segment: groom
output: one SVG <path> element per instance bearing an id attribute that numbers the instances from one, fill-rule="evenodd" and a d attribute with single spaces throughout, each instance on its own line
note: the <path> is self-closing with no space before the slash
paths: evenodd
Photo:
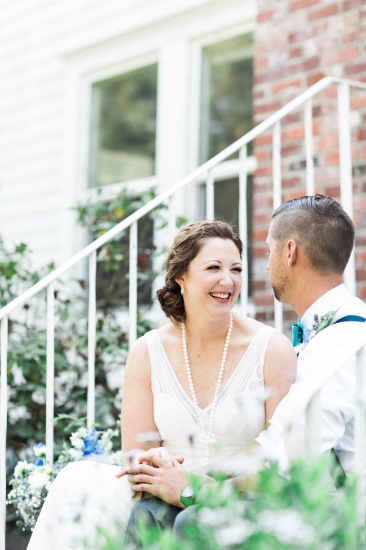
<path id="1" fill-rule="evenodd" d="M 270 459 L 277 461 L 285 467 L 288 461 L 284 440 L 284 428 L 286 419 L 291 412 L 291 404 L 301 390 L 301 385 L 308 376 L 321 377 L 321 365 L 332 356 L 336 359 L 339 352 L 356 340 L 365 342 L 366 305 L 360 300 L 351 296 L 342 283 L 343 274 L 354 245 L 354 227 L 352 221 L 340 205 L 333 199 L 319 195 L 302 197 L 284 203 L 273 213 L 267 240 L 269 255 L 267 268 L 275 296 L 281 302 L 290 304 L 302 321 L 295 328 L 296 343 L 300 345 L 297 379 L 290 391 L 277 408 L 268 428 L 261 433 L 256 440 Z M 321 389 L 320 432 L 321 453 L 334 451 L 345 473 L 352 471 L 354 451 L 354 418 L 355 386 L 354 359 L 346 363 L 324 382 Z M 127 533 L 127 541 L 131 541 L 138 546 L 136 526 L 141 517 L 150 524 L 163 528 L 175 523 L 180 532 L 187 513 L 154 498 L 137 502 L 131 516 Z M 181 500 L 185 505 L 187 501 L 183 494 Z"/>

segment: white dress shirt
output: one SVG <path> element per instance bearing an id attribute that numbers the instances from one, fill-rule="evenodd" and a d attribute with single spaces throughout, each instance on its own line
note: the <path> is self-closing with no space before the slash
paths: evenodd
<path id="1" fill-rule="evenodd" d="M 314 315 L 322 316 L 330 311 L 336 311 L 332 324 L 313 337 L 300 351 L 297 368 L 297 377 L 288 394 L 278 406 L 270 422 L 269 428 L 261 432 L 256 441 L 261 445 L 269 459 L 278 461 L 280 467 L 285 469 L 289 464 L 283 435 L 285 420 L 290 415 L 296 401 L 297 396 L 301 395 L 301 388 L 309 377 L 325 377 L 321 367 L 333 357 L 336 365 L 336 359 L 341 353 L 365 340 L 366 324 L 353 321 L 333 324 L 339 319 L 348 315 L 357 315 L 366 318 L 366 304 L 359 299 L 351 296 L 343 284 L 328 292 L 316 301 L 305 313 L 300 322 L 306 329 L 311 330 L 314 322 Z M 333 374 L 322 382 L 320 398 L 320 450 L 323 454 L 334 448 L 345 472 L 351 472 L 353 468 L 354 444 L 355 381 L 355 360 L 353 356 Z"/>

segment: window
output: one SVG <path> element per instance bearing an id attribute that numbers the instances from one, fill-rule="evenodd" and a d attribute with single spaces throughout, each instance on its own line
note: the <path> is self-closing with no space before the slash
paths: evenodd
<path id="1" fill-rule="evenodd" d="M 157 96 L 157 63 L 99 82 L 92 85 L 90 148 L 89 163 L 89 188 L 96 188 L 143 178 L 155 175 Z M 97 268 L 97 299 L 102 299 L 110 306 L 119 307 L 128 305 L 128 231 L 121 239 L 104 247 L 100 252 Z M 151 299 L 152 278 L 148 275 L 151 271 L 151 255 L 153 247 L 153 221 L 146 216 L 138 222 L 138 301 L 140 305 L 149 303 Z M 115 224 L 132 211 L 124 212 L 124 201 L 128 201 L 122 190 L 122 195 L 111 200 L 99 214 L 100 223 L 110 225 L 111 219 Z M 131 204 L 136 204 L 136 208 L 141 205 L 132 188 Z M 108 256 L 116 257 L 119 261 L 111 261 Z M 93 239 L 98 235 L 92 234 Z"/>
<path id="2" fill-rule="evenodd" d="M 252 35 L 244 35 L 203 48 L 202 69 L 201 104 L 200 159 L 200 163 L 203 163 L 229 145 L 250 130 L 253 124 L 252 111 L 252 95 L 253 79 L 252 56 Z"/>
<path id="3" fill-rule="evenodd" d="M 148 177 L 154 175 L 155 171 L 157 84 L 157 63 L 118 76 L 101 82 L 95 83 L 92 88 L 91 131 L 89 173 L 89 187 L 105 186 L 115 183 Z"/>
<path id="4" fill-rule="evenodd" d="M 247 34 L 205 47 L 202 53 L 201 108 L 199 163 L 205 162 L 253 128 L 252 103 L 253 71 L 252 56 L 252 35 Z M 238 231 L 239 183 L 237 173 L 215 182 L 215 217 L 227 221 Z M 247 197 L 247 222 L 248 242 L 244 243 L 248 248 L 249 272 L 249 286 L 251 281 L 252 198 L 252 178 L 248 176 Z M 205 215 L 205 185 L 201 185 L 199 205 L 201 215 Z M 239 155 L 235 155 L 231 158 L 237 159 Z M 252 154 L 249 147 L 248 153 Z"/>

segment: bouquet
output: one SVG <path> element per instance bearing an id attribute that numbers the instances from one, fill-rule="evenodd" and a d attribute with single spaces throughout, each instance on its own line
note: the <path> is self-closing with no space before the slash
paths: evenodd
<path id="1" fill-rule="evenodd" d="M 37 444 L 32 448 L 36 459 L 32 464 L 26 461 L 19 461 L 14 470 L 14 476 L 10 483 L 12 488 L 7 497 L 7 504 L 11 504 L 15 509 L 17 517 L 17 525 L 24 531 L 28 530 L 32 531 L 49 490 L 59 471 L 70 462 L 81 460 L 95 460 L 112 464 L 120 464 L 120 457 L 118 452 L 112 452 L 113 446 L 112 439 L 117 436 L 118 430 L 107 429 L 106 431 L 98 431 L 95 427 L 90 430 L 82 426 L 70 436 L 71 445 L 65 444 L 62 452 L 53 466 L 46 462 L 46 446 L 42 443 Z"/>

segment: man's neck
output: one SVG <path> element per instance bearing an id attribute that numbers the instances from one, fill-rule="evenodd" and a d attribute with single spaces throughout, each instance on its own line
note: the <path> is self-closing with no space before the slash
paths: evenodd
<path id="1" fill-rule="evenodd" d="M 301 318 L 308 309 L 320 298 L 325 294 L 342 283 L 342 276 L 337 274 L 324 276 L 314 275 L 303 279 L 297 287 L 293 294 L 293 299 L 290 304 L 300 318 Z"/>

